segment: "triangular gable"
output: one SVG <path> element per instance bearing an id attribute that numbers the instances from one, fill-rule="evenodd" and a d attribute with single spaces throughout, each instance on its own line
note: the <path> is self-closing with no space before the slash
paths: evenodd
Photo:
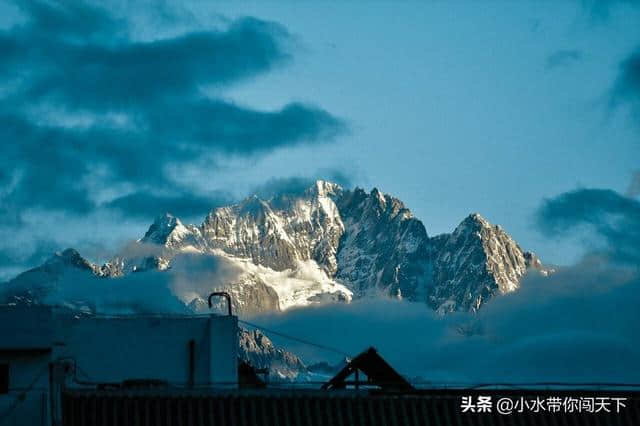
<path id="1" fill-rule="evenodd" d="M 371 347 L 354 358 L 340 371 L 329 381 L 322 386 L 322 389 L 345 389 L 348 385 L 352 385 L 357 388 L 360 386 L 376 386 L 385 390 L 403 391 L 414 390 L 413 386 L 390 366 L 377 352 L 375 348 Z M 360 371 L 366 375 L 366 381 L 360 381 L 359 376 Z M 347 380 L 351 375 L 355 375 L 355 380 L 351 381 Z"/>

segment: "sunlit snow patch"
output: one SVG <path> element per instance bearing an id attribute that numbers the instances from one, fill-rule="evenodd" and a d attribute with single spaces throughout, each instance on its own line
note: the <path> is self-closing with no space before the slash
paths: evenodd
<path id="1" fill-rule="evenodd" d="M 266 284 L 273 288 L 278 295 L 281 311 L 293 307 L 306 306 L 316 303 L 339 301 L 350 302 L 354 294 L 348 288 L 329 277 L 315 261 L 311 260 L 297 262 L 295 269 L 287 269 L 283 271 L 278 271 L 259 265 L 255 265 L 252 260 L 230 257 L 224 253 L 216 253 L 222 256 L 226 257 L 232 262 L 238 265 L 247 274 L 252 274 L 257 276 Z"/>

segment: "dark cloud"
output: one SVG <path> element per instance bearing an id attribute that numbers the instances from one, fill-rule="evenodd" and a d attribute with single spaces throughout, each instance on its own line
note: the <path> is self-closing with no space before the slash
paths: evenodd
<path id="1" fill-rule="evenodd" d="M 33 247 L 21 247 L 16 249 L 15 247 L 0 247 L 0 282 L 7 280 L 21 272 L 30 268 L 40 265 L 45 261 L 51 257 L 53 253 L 60 249 L 59 245 L 55 242 L 50 240 L 40 240 L 35 243 Z"/>
<path id="2" fill-rule="evenodd" d="M 266 72 L 286 62 L 290 55 L 287 47 L 291 40 L 289 33 L 278 24 L 247 17 L 233 21 L 223 28 L 188 31 L 167 38 L 140 40 L 132 38 L 128 22 L 113 16 L 108 10 L 80 2 L 30 1 L 18 4 L 26 19 L 0 32 L 0 100 L 0 138 L 5 144 L 0 164 L 1 203 L 4 217 L 33 208 L 52 209 L 85 214 L 100 206 L 96 192 L 126 186 L 136 193 L 106 203 L 109 207 L 136 214 L 169 210 L 197 213 L 212 200 L 173 180 L 166 170 L 216 155 L 251 156 L 302 143 L 320 143 L 330 140 L 344 129 L 344 123 L 321 108 L 295 103 L 274 111 L 259 111 L 210 95 L 231 84 Z M 159 197 L 149 187 L 174 195 Z"/>
<path id="3" fill-rule="evenodd" d="M 638 48 L 628 56 L 620 65 L 619 72 L 612 89 L 611 100 L 611 106 L 615 108 L 622 105 L 630 106 L 635 118 L 640 124 L 640 48 Z"/>
<path id="4" fill-rule="evenodd" d="M 232 204 L 238 202 L 237 197 L 224 191 L 218 191 L 210 195 L 202 196 L 191 193 L 177 193 L 168 195 L 164 194 L 157 195 L 149 191 L 138 191 L 115 199 L 105 204 L 105 207 L 118 210 L 128 216 L 136 216 L 142 218 L 148 218 L 155 217 L 163 213 L 168 212 L 183 219 L 188 218 L 196 218 L 205 214 L 214 208 Z M 321 179 L 336 183 L 348 189 L 352 184 L 352 178 L 340 170 L 332 169 L 319 170 L 312 177 L 302 177 L 298 176 L 282 178 L 272 178 L 250 190 L 248 195 L 257 195 L 261 198 L 268 199 L 284 195 L 289 196 L 300 195 L 314 184 L 316 180 Z"/>
<path id="5" fill-rule="evenodd" d="M 613 262 L 619 262 L 637 264 L 640 259 L 640 202 L 631 198 L 623 196 L 611 190 L 599 189 L 578 189 L 544 201 L 536 216 L 537 226 L 548 237 L 562 237 L 587 227 L 599 237 L 604 244 L 599 250 L 600 254 L 604 254 Z"/>
<path id="6" fill-rule="evenodd" d="M 310 106 L 294 103 L 274 112 L 266 112 L 243 109 L 219 100 L 201 99 L 174 111 L 170 108 L 156 110 L 150 118 L 150 124 L 155 133 L 186 144 L 185 148 L 191 155 L 212 148 L 228 153 L 243 154 L 265 152 L 281 146 L 289 145 L 293 142 L 330 140 L 343 130 L 342 124 L 325 111 Z M 215 141 L 213 148 L 211 141 Z"/>
<path id="7" fill-rule="evenodd" d="M 174 195 L 155 195 L 150 192 L 136 192 L 116 199 L 106 204 L 106 207 L 119 210 L 127 216 L 137 216 L 143 218 L 149 218 L 158 216 L 163 213 L 168 212 L 183 219 L 198 216 L 202 216 L 214 208 L 229 204 L 234 200 L 230 194 L 222 193 L 207 197 L 186 193 Z"/>
<path id="8" fill-rule="evenodd" d="M 567 66 L 579 61 L 583 60 L 584 56 L 583 52 L 579 50 L 558 50 L 547 57 L 546 66 L 547 69 L 550 70 L 560 67 Z"/>
<path id="9" fill-rule="evenodd" d="M 134 42 L 126 40 L 80 44 L 72 43 L 61 43 L 58 38 L 50 41 L 38 40 L 42 48 L 20 58 L 43 74 L 26 94 L 31 99 L 53 99 L 75 108 L 86 108 L 106 110 L 120 108 L 139 108 L 150 107 L 149 103 L 164 100 L 170 103 L 183 101 L 185 97 L 197 96 L 199 87 L 209 85 L 224 85 L 268 70 L 288 57 L 282 48 L 280 39 L 288 37 L 286 31 L 276 24 L 248 18 L 233 22 L 225 32 L 204 32 L 190 33 L 172 38 L 145 42 Z M 34 41 L 29 33 L 24 47 L 28 49 L 28 44 Z"/>
<path id="10" fill-rule="evenodd" d="M 239 201 L 233 194 L 222 191 L 218 191 L 210 195 L 202 196 L 193 193 L 155 194 L 149 191 L 138 191 L 115 199 L 105 204 L 107 208 L 118 210 L 128 216 L 133 216 L 143 218 L 150 218 L 155 217 L 163 213 L 168 212 L 183 219 L 190 218 L 196 218 L 205 214 L 214 208 L 232 204 Z M 310 177 L 297 176 L 281 178 L 271 178 L 262 184 L 251 189 L 247 195 L 256 195 L 264 199 L 270 199 L 280 196 L 293 196 L 300 195 L 320 179 L 336 183 L 345 188 L 352 187 L 352 179 L 348 174 L 335 169 L 320 170 Z"/>
<path id="11" fill-rule="evenodd" d="M 309 188 L 318 180 L 324 180 L 336 183 L 345 188 L 352 186 L 352 178 L 347 174 L 339 170 L 332 169 L 328 170 L 321 170 L 312 176 L 306 177 L 297 176 L 280 178 L 271 178 L 264 183 L 254 188 L 250 191 L 251 195 L 257 195 L 263 199 L 269 199 L 280 196 L 293 196 L 300 195 Z"/>

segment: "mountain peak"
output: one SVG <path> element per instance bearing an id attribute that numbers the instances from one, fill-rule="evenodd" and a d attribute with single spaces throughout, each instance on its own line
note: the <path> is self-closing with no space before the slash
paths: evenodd
<path id="1" fill-rule="evenodd" d="M 154 221 L 154 225 L 166 227 L 170 227 L 175 226 L 176 223 L 180 221 L 178 219 L 170 213 L 168 212 L 167 212 L 162 215 L 158 216 Z"/>
<path id="2" fill-rule="evenodd" d="M 534 260 L 527 261 L 524 253 L 517 243 L 499 225 L 493 225 L 478 213 L 472 213 L 462 221 L 452 234 L 444 237 L 444 244 L 439 248 L 435 266 L 436 272 L 436 282 L 441 284 L 436 286 L 430 296 L 430 302 L 440 313 L 452 310 L 476 310 L 495 294 L 503 294 L 518 290 L 521 278 L 526 274 L 529 267 L 533 266 Z"/>
<path id="3" fill-rule="evenodd" d="M 78 251 L 72 248 L 69 248 L 62 251 L 57 252 L 46 261 L 44 265 L 55 268 L 70 266 L 75 268 L 86 269 L 93 269 L 93 264 L 83 257 L 82 257 Z"/>
<path id="4" fill-rule="evenodd" d="M 485 218 L 480 214 L 476 212 L 474 212 L 467 216 L 462 223 L 471 224 L 473 224 L 482 227 L 490 227 L 492 226 L 486 218 Z"/>
<path id="5" fill-rule="evenodd" d="M 478 213 L 474 212 L 467 216 L 454 230 L 453 235 L 457 235 L 460 236 L 465 235 L 468 233 L 477 233 L 486 234 L 487 232 L 491 232 L 494 227 L 495 230 L 502 231 L 502 227 L 492 225 L 488 220 Z"/>
<path id="6" fill-rule="evenodd" d="M 60 252 L 58 252 L 54 255 L 56 256 L 64 259 L 75 260 L 82 258 L 78 251 L 72 248 L 68 248 Z"/>
<path id="7" fill-rule="evenodd" d="M 190 231 L 186 228 L 178 218 L 169 213 L 165 213 L 164 215 L 158 216 L 140 241 L 143 242 L 164 245 L 174 233 L 185 233 Z"/>
<path id="8" fill-rule="evenodd" d="M 60 252 L 56 252 L 52 257 L 47 260 L 46 264 L 50 265 L 55 264 L 63 264 L 83 268 L 91 268 L 91 263 L 81 256 L 79 252 L 72 248 L 68 248 Z"/>
<path id="9" fill-rule="evenodd" d="M 241 213 L 248 214 L 252 216 L 256 216 L 260 213 L 271 210 L 268 204 L 265 200 L 262 200 L 258 195 L 254 194 L 246 198 L 238 204 L 238 208 Z"/>
<path id="10" fill-rule="evenodd" d="M 342 190 L 343 188 L 339 185 L 335 183 L 323 180 L 318 180 L 306 191 L 319 197 L 325 197 L 336 194 Z"/>
<path id="11" fill-rule="evenodd" d="M 386 205 L 386 201 L 385 196 L 378 188 L 374 187 L 371 192 L 371 196 L 377 200 L 379 205 L 383 206 Z"/>

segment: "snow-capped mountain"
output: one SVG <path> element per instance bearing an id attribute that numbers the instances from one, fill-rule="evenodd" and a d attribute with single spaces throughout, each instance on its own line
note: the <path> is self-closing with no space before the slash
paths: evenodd
<path id="1" fill-rule="evenodd" d="M 358 298 L 384 296 L 422 302 L 441 313 L 453 311 L 476 311 L 492 297 L 517 290 L 524 275 L 533 269 L 543 274 L 550 273 L 533 253 L 524 251 L 500 226 L 493 225 L 478 214 L 470 214 L 452 233 L 430 237 L 424 226 L 401 201 L 374 188 L 369 194 L 362 189 L 346 190 L 333 183 L 319 181 L 300 195 L 283 195 L 267 200 L 252 196 L 237 204 L 211 210 L 201 225 L 187 225 L 169 213 L 157 218 L 142 238 L 102 266 L 92 263 L 71 248 L 55 254 L 41 266 L 29 270 L 0 286 L 1 303 L 30 304 L 55 304 L 90 315 L 99 311 L 136 312 L 167 311 L 209 313 L 207 295 L 213 290 L 225 290 L 231 294 L 234 313 L 244 316 L 327 302 L 347 302 Z M 299 358 L 283 349 L 275 347 L 267 337 L 258 331 L 241 330 L 240 353 L 243 358 L 259 368 L 267 367 L 275 379 L 294 379 L 310 373 Z M 215 301 L 221 310 L 223 301 Z"/>
<path id="2" fill-rule="evenodd" d="M 169 213 L 159 217 L 131 250 L 100 266 L 91 263 L 71 249 L 56 255 L 42 266 L 23 273 L 5 285 L 5 293 L 12 298 L 38 299 L 55 290 L 66 267 L 78 269 L 97 278 L 114 278 L 147 271 L 166 271 L 170 277 L 169 287 L 189 310 L 200 312 L 209 309 L 204 299 L 212 289 L 225 290 L 232 294 L 235 311 L 245 315 L 331 301 L 349 301 L 355 298 L 383 295 L 423 302 L 439 312 L 477 310 L 493 296 L 517 290 L 524 275 L 532 268 L 547 273 L 533 253 L 526 252 L 499 226 L 494 226 L 478 214 L 469 215 L 452 233 L 429 237 L 424 226 L 401 201 L 374 188 L 369 194 L 362 189 L 346 190 L 333 183 L 319 180 L 300 195 L 282 195 L 266 200 L 251 196 L 237 204 L 211 210 L 201 225 L 186 225 Z"/>
<path id="3" fill-rule="evenodd" d="M 75 249 L 68 249 L 55 254 L 42 265 L 22 273 L 12 280 L 1 286 L 3 303 L 10 303 L 30 305 L 43 303 L 50 294 L 58 290 L 57 284 L 67 275 L 71 272 L 78 276 L 84 276 L 88 278 L 97 278 L 105 276 L 103 270 L 99 267 L 85 259 Z"/>
<path id="4" fill-rule="evenodd" d="M 376 187 L 368 194 L 363 190 L 358 188 L 353 191 L 342 191 L 336 201 L 343 218 L 345 231 L 338 249 L 338 265 L 337 276 L 342 282 L 349 283 L 349 287 L 359 296 L 371 295 L 381 293 L 413 300 L 425 301 L 427 292 L 432 283 L 431 274 L 430 242 L 423 224 L 413 216 L 400 200 L 382 193 Z"/>
<path id="5" fill-rule="evenodd" d="M 254 367 L 258 369 L 266 368 L 270 373 L 271 378 L 277 380 L 287 380 L 298 379 L 307 372 L 307 367 L 298 356 L 282 348 L 275 346 L 270 339 L 259 330 L 250 330 L 240 329 L 239 340 L 239 355 L 242 359 L 246 360 Z"/>
<path id="6" fill-rule="evenodd" d="M 532 252 L 523 252 L 519 246 L 500 226 L 491 224 L 479 214 L 471 214 L 450 234 L 441 235 L 432 239 L 433 286 L 428 296 L 428 303 L 435 309 L 441 312 L 456 310 L 475 311 L 494 295 L 512 292 L 519 288 L 521 279 L 531 267 L 548 274 Z"/>

